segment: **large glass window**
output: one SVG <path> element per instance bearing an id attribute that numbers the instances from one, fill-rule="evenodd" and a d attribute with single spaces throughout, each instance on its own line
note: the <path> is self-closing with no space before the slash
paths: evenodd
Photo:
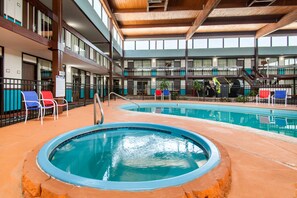
<path id="1" fill-rule="evenodd" d="M 204 49 L 208 47 L 207 44 L 207 39 L 194 39 L 194 48 L 197 49 Z"/>
<path id="2" fill-rule="evenodd" d="M 109 28 L 108 17 L 106 12 L 103 8 L 102 11 L 102 20 L 106 27 Z"/>
<path id="3" fill-rule="evenodd" d="M 297 46 L 297 36 L 289 36 L 289 46 Z"/>
<path id="4" fill-rule="evenodd" d="M 261 47 L 270 47 L 271 45 L 271 37 L 262 37 L 258 39 L 258 46 Z"/>
<path id="5" fill-rule="evenodd" d="M 194 40 L 190 39 L 186 42 L 188 42 L 188 49 L 192 49 L 193 47 L 193 41 Z"/>
<path id="6" fill-rule="evenodd" d="M 287 46 L 287 37 L 285 36 L 274 36 L 276 37 L 272 37 L 272 44 L 273 48 L 275 46 Z"/>
<path id="7" fill-rule="evenodd" d="M 240 47 L 254 47 L 255 46 L 255 42 L 253 37 L 242 37 L 244 38 L 240 38 Z"/>
<path id="8" fill-rule="evenodd" d="M 135 41 L 124 41 L 124 46 L 125 50 L 135 50 Z"/>
<path id="9" fill-rule="evenodd" d="M 297 63 L 297 58 L 285 58 L 285 66 L 296 65 Z"/>
<path id="10" fill-rule="evenodd" d="M 149 41 L 136 41 L 136 50 L 148 50 L 149 48 Z"/>
<path id="11" fill-rule="evenodd" d="M 163 40 L 157 40 L 157 49 L 163 49 Z"/>
<path id="12" fill-rule="evenodd" d="M 224 48 L 238 48 L 239 46 L 238 47 L 239 42 L 238 44 L 238 38 L 224 38 Z"/>
<path id="13" fill-rule="evenodd" d="M 102 8 L 101 4 L 99 0 L 94 0 L 94 9 L 100 18 L 103 16 L 101 16 L 102 12 Z"/>
<path id="14" fill-rule="evenodd" d="M 177 40 L 164 40 L 164 49 L 177 49 Z"/>
<path id="15" fill-rule="evenodd" d="M 156 48 L 156 41 L 152 40 L 150 42 L 150 48 L 151 50 L 155 50 Z"/>
<path id="16" fill-rule="evenodd" d="M 223 39 L 221 38 L 217 38 L 213 39 L 209 39 L 209 48 L 223 48 Z"/>
<path id="17" fill-rule="evenodd" d="M 179 49 L 185 49 L 186 47 L 186 41 L 184 40 L 179 40 Z"/>

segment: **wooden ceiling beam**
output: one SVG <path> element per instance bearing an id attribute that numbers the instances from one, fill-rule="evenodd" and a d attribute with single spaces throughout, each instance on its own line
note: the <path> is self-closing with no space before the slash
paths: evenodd
<path id="1" fill-rule="evenodd" d="M 259 38 L 267 35 L 279 29 L 296 21 L 297 21 L 297 9 L 293 11 L 284 16 L 276 23 L 269 24 L 260 29 L 256 32 L 256 38 Z"/>
<path id="2" fill-rule="evenodd" d="M 212 11 L 220 2 L 222 0 L 208 0 L 205 6 L 204 5 L 204 9 L 200 12 L 199 13 L 192 26 L 191 26 L 186 34 L 186 40 L 189 40 L 199 27 L 206 19 L 208 16 Z"/>
<path id="3" fill-rule="evenodd" d="M 165 0 L 164 6 L 165 4 L 164 9 L 164 11 L 167 11 L 168 7 L 168 4 L 169 0 Z"/>

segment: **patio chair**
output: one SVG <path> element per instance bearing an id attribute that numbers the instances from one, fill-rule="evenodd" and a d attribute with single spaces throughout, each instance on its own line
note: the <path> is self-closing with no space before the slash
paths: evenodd
<path id="1" fill-rule="evenodd" d="M 40 117 L 41 123 L 42 125 L 43 123 L 43 116 L 44 116 L 43 112 L 44 108 L 43 107 L 39 101 L 37 93 L 34 91 L 21 91 L 21 93 L 23 97 L 23 101 L 25 104 L 25 109 L 26 113 L 25 118 L 25 124 L 27 121 L 28 115 L 28 111 L 31 111 L 38 110 L 38 120 Z"/>
<path id="2" fill-rule="evenodd" d="M 257 104 L 262 100 L 267 100 L 269 105 L 270 103 L 270 90 L 259 90 L 259 94 L 257 95 L 256 96 L 256 104 Z"/>
<path id="3" fill-rule="evenodd" d="M 155 90 L 154 98 L 156 101 L 157 97 L 160 97 L 162 101 L 162 90 L 156 89 L 158 90 Z"/>
<path id="4" fill-rule="evenodd" d="M 66 100 L 63 98 L 54 98 L 52 92 L 50 91 L 41 91 L 40 93 L 43 100 L 43 106 L 49 106 L 54 105 L 56 109 L 56 115 L 58 120 L 58 107 L 62 107 L 66 106 L 67 114 L 68 117 L 68 104 L 67 100 Z M 61 100 L 65 103 L 60 104 L 56 101 L 59 100 Z"/>
<path id="5" fill-rule="evenodd" d="M 276 100 L 284 100 L 285 104 L 286 107 L 287 105 L 287 91 L 285 90 L 275 90 L 274 95 L 272 97 L 272 105 L 274 105 Z"/>
<path id="6" fill-rule="evenodd" d="M 163 101 L 165 97 L 168 97 L 169 100 L 171 100 L 171 94 L 169 90 L 165 89 L 164 91 L 163 89 L 163 95 L 162 93 Z"/>

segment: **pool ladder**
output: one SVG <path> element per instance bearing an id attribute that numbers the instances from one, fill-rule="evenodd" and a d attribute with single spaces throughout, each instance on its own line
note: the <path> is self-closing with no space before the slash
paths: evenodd
<path id="1" fill-rule="evenodd" d="M 110 97 L 112 94 L 125 100 L 136 105 L 137 105 L 138 108 L 140 108 L 140 105 L 134 102 L 129 99 L 118 94 L 114 92 L 110 92 L 108 96 L 108 107 L 110 102 Z"/>
<path id="2" fill-rule="evenodd" d="M 98 93 L 95 93 L 94 98 L 94 125 L 103 124 L 104 120 L 104 114 L 100 99 Z M 101 116 L 101 120 L 99 120 L 101 121 L 97 120 L 97 117 L 96 104 L 97 102 L 100 109 Z"/>

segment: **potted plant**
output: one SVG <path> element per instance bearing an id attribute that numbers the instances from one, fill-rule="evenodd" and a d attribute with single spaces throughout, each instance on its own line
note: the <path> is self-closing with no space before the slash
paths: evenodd
<path id="1" fill-rule="evenodd" d="M 201 92 L 203 87 L 203 85 L 200 81 L 196 80 L 193 82 L 193 87 L 196 92 L 198 97 L 199 97 L 199 92 Z"/>
<path id="2" fill-rule="evenodd" d="M 160 89 L 163 90 L 170 88 L 169 87 L 169 82 L 165 79 L 163 79 L 160 84 Z"/>

